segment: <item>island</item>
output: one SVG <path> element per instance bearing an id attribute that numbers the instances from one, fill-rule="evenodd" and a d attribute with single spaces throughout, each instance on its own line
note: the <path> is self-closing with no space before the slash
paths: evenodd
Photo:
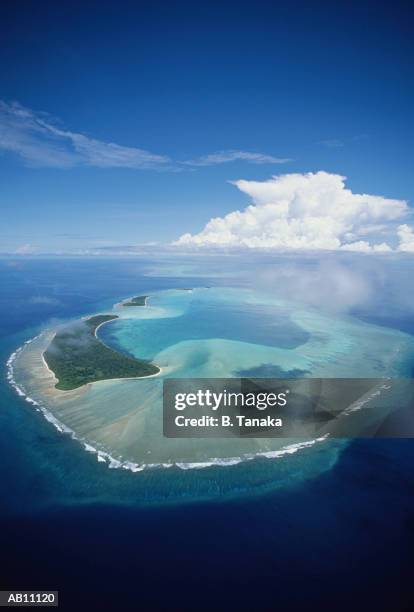
<path id="1" fill-rule="evenodd" d="M 123 302 L 122 306 L 127 307 L 142 306 L 146 306 L 146 301 L 147 303 L 148 296 L 138 296 L 130 298 L 127 302 Z"/>
<path id="2" fill-rule="evenodd" d="M 93 382 L 110 379 L 143 377 L 154 376 L 160 372 L 160 368 L 148 361 L 134 358 L 120 353 L 108 347 L 99 340 L 96 334 L 98 327 L 119 317 L 115 315 L 96 315 L 65 326 L 57 332 L 43 355 L 45 361 L 50 370 L 52 370 L 58 380 L 55 388 L 61 390 L 72 390 Z"/>

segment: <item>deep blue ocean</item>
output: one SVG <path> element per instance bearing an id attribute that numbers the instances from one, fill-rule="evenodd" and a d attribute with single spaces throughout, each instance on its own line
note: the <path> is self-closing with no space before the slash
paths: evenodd
<path id="1" fill-rule="evenodd" d="M 59 589 L 61 609 L 140 610 L 406 610 L 414 610 L 414 440 L 357 439 L 346 448 L 330 470 L 291 483 L 286 475 L 286 486 L 273 486 L 271 461 L 257 462 L 254 492 L 249 490 L 249 466 L 218 467 L 178 474 L 130 473 L 106 468 L 67 436 L 62 436 L 16 393 L 6 380 L 6 359 L 19 345 L 52 323 L 109 308 L 117 299 L 163 289 L 220 283 L 220 277 L 158 275 L 151 261 L 134 259 L 16 259 L 0 259 L 0 426 L 1 460 L 0 545 L 1 589 Z M 246 486 L 238 495 L 227 496 L 223 479 L 231 479 L 232 469 L 245 476 Z M 191 492 L 197 479 L 205 495 L 193 500 Z M 404 330 L 413 333 L 414 326 L 404 319 Z M 208 488 L 216 488 L 213 501 L 208 501 Z M 263 487 L 257 486 L 257 473 L 262 479 Z"/>

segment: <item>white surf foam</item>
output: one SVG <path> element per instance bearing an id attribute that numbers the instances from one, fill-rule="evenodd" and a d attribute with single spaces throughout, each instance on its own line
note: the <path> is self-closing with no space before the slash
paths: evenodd
<path id="1" fill-rule="evenodd" d="M 377 388 L 371 393 L 367 394 L 366 396 L 350 405 L 346 410 L 341 413 L 348 417 L 352 413 L 360 410 L 373 399 L 381 395 L 383 391 L 391 388 L 391 386 L 384 383 Z"/>

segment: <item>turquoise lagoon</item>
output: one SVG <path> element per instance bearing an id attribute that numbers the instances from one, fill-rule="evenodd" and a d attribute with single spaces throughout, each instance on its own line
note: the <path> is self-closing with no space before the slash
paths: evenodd
<path id="1" fill-rule="evenodd" d="M 355 318 L 325 315 L 302 305 L 275 300 L 271 295 L 252 290 L 221 287 L 202 287 L 190 290 L 166 290 L 151 294 L 146 307 L 124 308 L 121 303 L 115 304 L 112 311 L 120 318 L 101 327 L 98 332 L 101 341 L 130 355 L 151 360 L 163 369 L 159 377 L 145 379 L 111 380 L 94 383 L 74 392 L 55 391 L 53 376 L 46 370 L 42 355 L 53 334 L 53 330 L 48 330 L 23 347 L 11 361 L 11 380 L 30 402 L 60 429 L 70 433 L 83 443 L 85 449 L 96 453 L 98 461 L 135 471 L 156 467 L 202 468 L 213 464 L 230 465 L 260 457 L 286 460 L 298 451 L 302 453 L 308 466 L 312 464 L 312 454 L 318 457 L 313 466 L 319 470 L 329 466 L 347 441 L 266 439 L 166 439 L 162 432 L 162 380 L 166 377 L 318 377 L 410 377 L 414 346 L 414 337 L 399 331 L 366 323 Z M 324 447 L 324 458 L 315 450 Z"/>

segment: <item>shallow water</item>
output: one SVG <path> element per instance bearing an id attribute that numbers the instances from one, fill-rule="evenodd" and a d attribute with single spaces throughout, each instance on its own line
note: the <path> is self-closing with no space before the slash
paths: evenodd
<path id="1" fill-rule="evenodd" d="M 147 307 L 126 308 L 117 302 L 113 310 L 121 318 L 100 328 L 99 337 L 107 344 L 132 355 L 153 360 L 163 370 L 159 377 L 145 379 L 102 381 L 71 392 L 59 392 L 54 389 L 55 380 L 45 368 L 42 355 L 53 333 L 43 334 L 24 346 L 13 361 L 13 378 L 18 388 L 61 430 L 71 433 L 82 442 L 85 449 L 96 454 L 99 461 L 113 468 L 122 468 L 134 471 L 156 467 L 164 469 L 174 465 L 184 469 L 204 468 L 215 464 L 228 466 L 260 456 L 282 459 L 316 444 L 326 444 L 325 440 L 215 438 L 179 439 L 164 438 L 162 431 L 162 380 L 166 377 L 226 378 L 254 372 L 256 376 L 265 376 L 274 369 L 287 378 L 292 372 L 314 377 L 395 377 L 407 375 L 414 350 L 413 338 L 405 333 L 361 322 L 350 317 L 328 317 L 294 304 L 278 301 L 266 294 L 241 288 L 217 287 L 200 287 L 190 291 L 174 290 L 151 292 Z M 327 455 L 332 447 L 329 464 L 336 458 L 339 444 L 327 444 Z M 317 460 L 313 470 L 325 469 Z"/>

